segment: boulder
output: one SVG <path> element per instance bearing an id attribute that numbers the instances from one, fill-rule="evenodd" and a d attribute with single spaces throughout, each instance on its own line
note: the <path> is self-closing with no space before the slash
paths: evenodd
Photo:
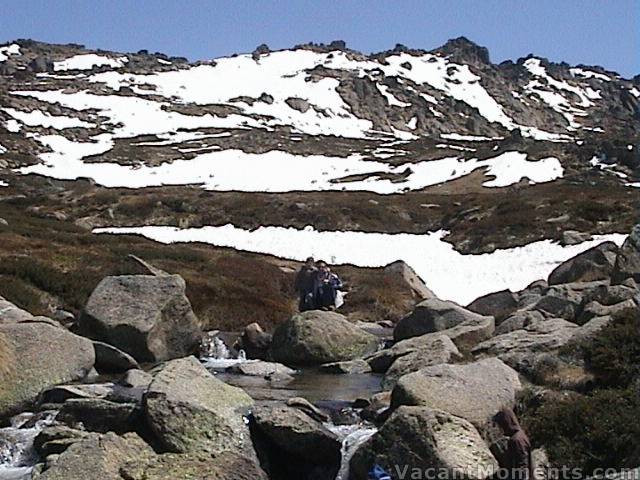
<path id="1" fill-rule="evenodd" d="M 560 244 L 564 246 L 577 245 L 584 242 L 589 241 L 593 238 L 589 233 L 585 233 L 573 230 L 567 230 L 562 232 L 562 235 L 560 240 Z"/>
<path id="2" fill-rule="evenodd" d="M 83 379 L 93 367 L 95 357 L 91 340 L 75 335 L 64 328 L 40 322 L 0 324 L 0 417 L 22 410 L 35 401 L 42 391 L 53 386 Z"/>
<path id="3" fill-rule="evenodd" d="M 253 400 L 241 389 L 227 385 L 210 374 L 194 356 L 167 362 L 159 369 L 144 396 L 143 403 L 148 424 L 162 446 L 166 451 L 175 453 L 196 452 L 205 452 L 215 454 L 225 451 L 231 451 L 252 457 L 254 453 L 244 416 L 253 404 Z"/>
<path id="4" fill-rule="evenodd" d="M 518 309 L 518 296 L 509 290 L 504 290 L 497 292 L 488 294 L 475 300 L 466 307 L 470 311 L 486 316 L 493 316 L 498 324 L 503 319 Z"/>
<path id="5" fill-rule="evenodd" d="M 462 365 L 451 365 L 445 364 L 428 367 L 401 377 L 392 392 L 392 408 L 395 409 L 403 405 L 428 407 L 445 411 L 468 420 L 478 428 L 485 428 L 490 420 L 503 406 L 514 406 L 516 394 L 521 390 L 521 384 L 517 372 L 496 358 L 491 358 Z"/>
<path id="6" fill-rule="evenodd" d="M 197 344 L 200 337 L 200 330 L 198 321 L 185 294 L 185 281 L 178 275 L 127 275 L 107 277 L 101 281 L 91 295 L 79 319 L 78 332 L 93 339 L 102 341 L 114 346 L 132 356 L 139 362 L 155 362 L 188 355 Z"/>
<path id="7" fill-rule="evenodd" d="M 415 297 L 422 299 L 436 298 L 436 295 L 427 287 L 425 283 L 417 274 L 406 262 L 399 260 L 384 267 L 384 275 L 390 277 L 394 277 L 410 287 L 413 292 Z"/>
<path id="8" fill-rule="evenodd" d="M 341 458 L 341 443 L 337 436 L 329 430 L 321 423 L 297 408 L 281 405 L 269 405 L 254 408 L 253 412 L 254 436 L 256 447 L 271 478 L 308 478 L 333 480 L 338 472 Z"/>
<path id="9" fill-rule="evenodd" d="M 400 343 L 421 339 L 421 343 L 414 342 L 415 347 L 413 350 L 404 355 L 399 356 L 391 365 L 387 371 L 382 383 L 384 389 L 392 389 L 399 378 L 406 374 L 414 372 L 426 367 L 450 362 L 461 359 L 462 357 L 456 346 L 448 336 L 438 333 L 434 333 L 406 340 Z M 408 347 L 399 347 L 406 351 Z"/>
<path id="10" fill-rule="evenodd" d="M 440 333 L 449 337 L 458 348 L 465 351 L 469 350 L 477 344 L 487 339 L 492 337 L 495 331 L 495 322 L 493 317 L 480 317 L 469 320 L 447 330 L 442 330 Z"/>
<path id="11" fill-rule="evenodd" d="M 612 283 L 617 284 L 623 283 L 626 279 L 631 278 L 637 283 L 640 283 L 640 223 L 633 228 L 631 233 L 619 250 L 611 276 Z"/>
<path id="12" fill-rule="evenodd" d="M 580 327 L 563 319 L 550 319 L 531 324 L 523 329 L 496 336 L 477 345 L 472 351 L 473 355 L 497 357 L 512 367 L 525 373 L 533 363 L 537 354 L 556 351 L 567 343 Z"/>
<path id="13" fill-rule="evenodd" d="M 152 375 L 142 370 L 138 369 L 131 369 L 125 373 L 125 374 L 119 382 L 119 384 L 125 387 L 142 389 L 146 390 L 153 379 Z"/>
<path id="14" fill-rule="evenodd" d="M 495 330 L 495 335 L 500 335 L 525 328 L 537 322 L 545 320 L 544 314 L 536 310 L 530 310 L 521 310 L 516 312 L 503 321 Z"/>
<path id="15" fill-rule="evenodd" d="M 121 437 L 111 432 L 106 434 L 92 434 L 82 440 L 73 443 L 53 461 L 48 461 L 43 472 L 33 477 L 38 480 L 86 480 L 90 479 L 113 480 L 122 480 L 120 469 L 129 461 L 140 460 L 153 455 L 153 450 L 141 439 L 135 434 L 130 433 Z"/>
<path id="16" fill-rule="evenodd" d="M 616 318 L 629 314 L 640 313 L 638 306 L 632 298 L 614 305 L 605 306 L 596 301 L 592 301 L 585 306 L 579 316 L 577 324 L 583 325 L 594 318 L 608 316 Z"/>
<path id="17" fill-rule="evenodd" d="M 336 374 L 362 374 L 372 372 L 371 368 L 368 362 L 362 359 L 357 359 L 355 360 L 340 362 L 329 363 L 321 365 L 320 370 L 325 373 Z"/>
<path id="18" fill-rule="evenodd" d="M 63 425 L 52 425 L 44 428 L 34 439 L 34 450 L 43 458 L 53 454 L 60 454 L 66 450 L 72 444 L 87 438 L 92 435 L 90 433 L 80 430 L 73 429 Z"/>
<path id="19" fill-rule="evenodd" d="M 591 281 L 608 279 L 612 272 L 618 250 L 618 246 L 613 242 L 608 241 L 591 248 L 568 260 L 556 267 L 551 273 L 548 281 L 550 285 L 580 282 L 591 282 Z"/>
<path id="20" fill-rule="evenodd" d="M 318 311 L 314 310 L 295 315 L 287 321 L 279 325 L 274 334 L 271 349 L 271 355 L 275 361 L 290 365 L 314 365 L 356 359 L 376 350 L 378 343 L 376 337 L 363 331 L 352 324 L 342 315 L 332 312 Z"/>
<path id="21" fill-rule="evenodd" d="M 300 397 L 294 397 L 287 400 L 286 405 L 292 407 L 299 409 L 305 413 L 312 418 L 320 422 L 326 422 L 330 420 L 329 416 L 314 405 L 304 398 Z"/>
<path id="22" fill-rule="evenodd" d="M 272 335 L 265 332 L 258 323 L 252 323 L 245 328 L 239 342 L 239 348 L 245 351 L 247 358 L 252 359 L 257 359 L 266 360 L 268 355 L 269 348 L 272 341 Z"/>
<path id="23" fill-rule="evenodd" d="M 285 102 L 289 107 L 302 113 L 307 112 L 311 107 L 308 101 L 304 99 L 296 97 L 290 97 L 285 100 Z"/>
<path id="24" fill-rule="evenodd" d="M 121 476 L 117 479 L 136 480 L 175 480 L 179 479 L 190 480 L 269 480 L 264 472 L 255 460 L 232 452 L 224 452 L 214 457 L 201 453 L 176 454 L 172 453 L 148 456 L 143 461 L 135 460 L 127 462 L 120 468 Z"/>
<path id="25" fill-rule="evenodd" d="M 614 285 L 604 284 L 590 290 L 584 294 L 582 301 L 584 305 L 592 301 L 595 301 L 604 306 L 611 306 L 634 298 L 639 293 L 636 285 L 631 286 L 623 285 Z"/>
<path id="26" fill-rule="evenodd" d="M 397 409 L 377 433 L 368 439 L 355 453 L 350 462 L 350 479 L 357 480 L 368 478 L 368 472 L 375 463 L 379 464 L 394 478 L 429 478 L 424 476 L 426 471 L 435 472 L 438 476 L 433 478 L 451 478 L 482 479 L 490 477 L 498 471 L 497 463 L 478 432 L 470 422 L 440 410 L 421 407 L 404 406 Z"/>
<path id="27" fill-rule="evenodd" d="M 394 339 L 397 341 L 409 338 L 452 328 L 464 322 L 475 320 L 478 322 L 487 318 L 486 317 L 470 311 L 453 302 L 441 300 L 437 298 L 432 298 L 419 303 L 411 314 L 401 319 L 396 326 L 394 333 Z"/>
<path id="28" fill-rule="evenodd" d="M 60 385 L 47 389 L 40 394 L 39 401 L 40 404 L 61 404 L 70 399 L 89 398 L 106 398 L 113 390 L 113 384 L 108 383 L 102 384 L 82 384 Z"/>
<path id="29" fill-rule="evenodd" d="M 120 434 L 127 432 L 139 430 L 143 424 L 140 406 L 134 403 L 120 403 L 98 398 L 80 398 L 66 400 L 55 419 L 73 428 L 80 428 L 93 432 L 105 433 L 110 431 Z"/>
<path id="30" fill-rule="evenodd" d="M 613 320 L 611 316 L 596 316 L 581 326 L 580 328 L 576 329 L 570 339 L 571 342 L 581 342 L 592 337 L 598 333 L 601 329 L 610 324 Z"/>
<path id="31" fill-rule="evenodd" d="M 288 375 L 294 375 L 297 371 L 278 363 L 262 361 L 250 361 L 237 364 L 229 367 L 228 371 L 238 374 L 250 376 L 269 377 L 273 375 L 283 376 Z"/>
<path id="32" fill-rule="evenodd" d="M 139 363 L 130 355 L 109 344 L 103 342 L 95 341 L 93 343 L 96 358 L 95 363 L 95 368 L 102 373 L 122 373 L 132 369 L 139 369 Z"/>

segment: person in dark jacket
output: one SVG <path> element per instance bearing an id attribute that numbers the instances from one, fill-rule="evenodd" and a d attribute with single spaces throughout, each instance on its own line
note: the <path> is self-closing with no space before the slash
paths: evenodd
<path id="1" fill-rule="evenodd" d="M 504 457 L 504 463 L 503 467 L 509 470 L 509 478 L 515 480 L 534 480 L 531 450 L 532 450 L 530 441 L 528 437 L 521 427 L 515 414 L 511 408 L 504 408 L 494 416 L 493 420 L 501 429 L 504 435 L 508 437 L 507 448 Z"/>
<path id="2" fill-rule="evenodd" d="M 313 257 L 309 257 L 298 272 L 294 282 L 294 288 L 299 296 L 299 309 L 301 312 L 314 309 L 315 307 L 315 300 L 314 296 L 316 285 L 316 278 L 318 271 Z"/>
<path id="3" fill-rule="evenodd" d="M 336 306 L 336 301 L 337 291 L 343 287 L 342 282 L 336 274 L 332 273 L 328 265 L 323 261 L 318 261 L 314 288 L 315 308 L 325 310 L 333 310 Z"/>

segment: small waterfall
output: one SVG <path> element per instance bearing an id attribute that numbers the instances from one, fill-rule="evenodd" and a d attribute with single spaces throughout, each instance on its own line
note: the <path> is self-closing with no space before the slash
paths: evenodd
<path id="1" fill-rule="evenodd" d="M 357 449 L 373 435 L 377 432 L 377 428 L 370 425 L 359 424 L 353 425 L 342 425 L 338 426 L 330 424 L 326 426 L 342 440 L 341 459 L 341 465 L 335 480 L 349 480 L 349 467 L 350 461 Z"/>
<path id="2" fill-rule="evenodd" d="M 34 438 L 41 432 L 43 428 L 51 424 L 57 412 L 47 412 L 40 418 L 36 418 L 34 413 L 23 413 L 12 418 L 10 427 L 0 428 L 0 480 L 21 480 L 31 478 L 31 472 L 38 459 L 33 447 Z"/>
<path id="3" fill-rule="evenodd" d="M 206 367 L 214 369 L 224 369 L 236 364 L 247 362 L 246 354 L 243 349 L 238 352 L 238 356 L 234 358 L 224 341 L 217 336 L 210 336 L 202 342 L 201 349 L 201 360 L 205 365 Z"/>

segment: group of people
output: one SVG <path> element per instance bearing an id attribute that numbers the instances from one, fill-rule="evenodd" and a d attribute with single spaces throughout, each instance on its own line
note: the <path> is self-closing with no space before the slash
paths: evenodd
<path id="1" fill-rule="evenodd" d="M 342 304 L 342 294 L 343 284 L 340 278 L 334 273 L 331 270 L 327 263 L 321 260 L 316 262 L 313 257 L 309 257 L 296 275 L 294 288 L 299 296 L 299 311 L 318 310 L 333 310 Z"/>

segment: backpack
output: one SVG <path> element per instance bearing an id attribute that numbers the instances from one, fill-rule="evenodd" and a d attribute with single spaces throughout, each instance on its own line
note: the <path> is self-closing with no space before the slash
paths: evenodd
<path id="1" fill-rule="evenodd" d="M 376 464 L 375 464 L 369 472 L 368 475 L 368 480 L 392 480 L 390 475 L 380 466 Z"/>

